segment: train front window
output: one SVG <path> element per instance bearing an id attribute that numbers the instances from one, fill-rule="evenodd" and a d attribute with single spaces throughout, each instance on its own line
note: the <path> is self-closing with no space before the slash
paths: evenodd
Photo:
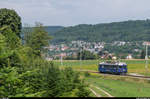
<path id="1" fill-rule="evenodd" d="M 122 68 L 124 66 L 119 66 L 119 68 Z"/>
<path id="2" fill-rule="evenodd" d="M 123 66 L 124 69 L 128 68 L 126 67 L 128 66 Z"/>
<path id="3" fill-rule="evenodd" d="M 111 65 L 105 65 L 105 68 L 108 69 L 112 69 L 113 66 Z"/>
<path id="4" fill-rule="evenodd" d="M 109 69 L 109 65 L 105 65 L 104 67 L 105 69 Z"/>

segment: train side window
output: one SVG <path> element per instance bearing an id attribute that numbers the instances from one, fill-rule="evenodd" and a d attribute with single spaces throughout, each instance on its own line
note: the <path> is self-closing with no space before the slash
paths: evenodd
<path id="1" fill-rule="evenodd" d="M 105 69 L 108 69 L 109 67 L 109 65 L 105 65 Z"/>
<path id="2" fill-rule="evenodd" d="M 113 69 L 117 69 L 117 67 L 115 66 L 113 66 Z"/>
<path id="3" fill-rule="evenodd" d="M 106 69 L 107 67 L 107 65 L 105 65 L 102 67 Z"/>
<path id="4" fill-rule="evenodd" d="M 103 68 L 104 68 L 104 65 L 100 66 Z"/>
<path id="5" fill-rule="evenodd" d="M 106 64 L 104 68 L 107 69 L 108 68 L 108 64 L 107 66 Z"/>
<path id="6" fill-rule="evenodd" d="M 109 69 L 112 69 L 114 67 L 111 65 L 110 64 Z"/>

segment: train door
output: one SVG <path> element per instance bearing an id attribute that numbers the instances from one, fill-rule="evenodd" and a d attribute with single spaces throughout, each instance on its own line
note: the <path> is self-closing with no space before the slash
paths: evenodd
<path id="1" fill-rule="evenodd" d="M 117 69 L 116 65 L 112 65 L 112 73 L 116 73 Z"/>
<path id="2" fill-rule="evenodd" d="M 126 73 L 127 73 L 127 65 L 124 65 L 123 68 L 123 72 Z"/>

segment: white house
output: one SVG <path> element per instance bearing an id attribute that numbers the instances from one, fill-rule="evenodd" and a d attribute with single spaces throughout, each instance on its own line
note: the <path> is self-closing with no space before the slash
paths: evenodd
<path id="1" fill-rule="evenodd" d="M 129 55 L 125 58 L 128 59 L 132 59 L 133 58 L 131 54 L 127 54 Z"/>

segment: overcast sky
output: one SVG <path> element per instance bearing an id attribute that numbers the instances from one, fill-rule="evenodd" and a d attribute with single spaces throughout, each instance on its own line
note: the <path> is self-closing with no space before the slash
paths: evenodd
<path id="1" fill-rule="evenodd" d="M 36 22 L 40 22 L 44 24 L 45 25 L 55 25 L 70 26 L 80 24 L 92 24 L 105 23 L 122 21 L 131 20 L 141 20 L 150 19 L 150 0 L 0 0 L 0 8 L 9 8 L 13 9 L 21 16 L 23 25 L 25 23 L 27 23 L 32 25 Z"/>

